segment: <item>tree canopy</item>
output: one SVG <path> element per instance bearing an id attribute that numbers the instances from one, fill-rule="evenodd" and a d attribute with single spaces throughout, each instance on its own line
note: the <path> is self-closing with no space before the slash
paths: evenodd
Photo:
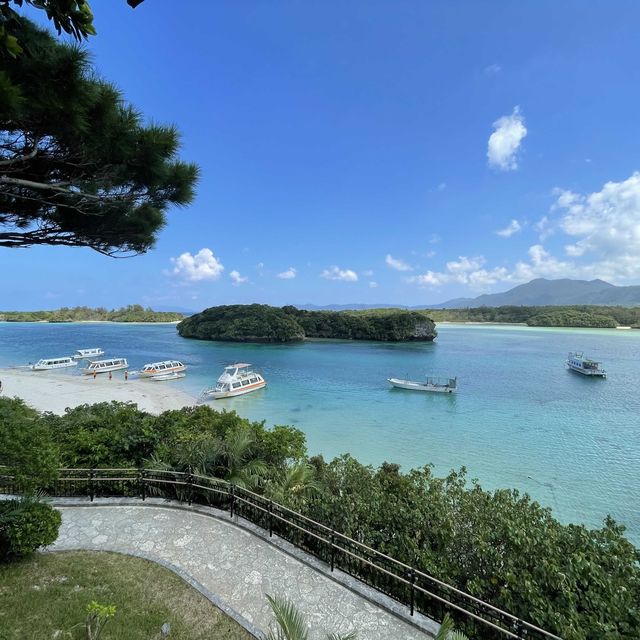
<path id="1" fill-rule="evenodd" d="M 419 340 L 432 341 L 437 335 L 435 325 L 426 313 L 398 309 L 384 310 L 370 310 L 354 313 L 343 311 L 304 311 L 290 305 L 280 308 L 267 305 L 253 304 L 249 305 L 226 305 L 209 308 L 182 321 L 177 327 L 181 337 L 213 340 L 247 342 L 293 342 L 302 340 L 306 337 L 358 340 L 403 341 Z"/>
<path id="2" fill-rule="evenodd" d="M 19 18 L 17 33 L 24 52 L 15 58 L 0 51 L 0 247 L 20 247 L 44 245 L 86 246 L 106 255 L 133 255 L 143 253 L 153 246 L 157 232 L 165 225 L 165 212 L 172 205 L 186 205 L 193 199 L 198 166 L 178 160 L 179 134 L 174 126 L 144 125 L 142 113 L 126 103 L 117 88 L 96 76 L 86 52 L 76 45 L 63 44 L 25 19 Z"/>
<path id="3" fill-rule="evenodd" d="M 23 52 L 18 36 L 14 31 L 19 27 L 19 15 L 13 6 L 21 7 L 25 5 L 44 10 L 59 34 L 63 31 L 78 40 L 97 34 L 93 22 L 93 15 L 88 0 L 0 0 L 0 51 L 12 57 L 16 57 Z M 127 0 L 127 4 L 134 9 L 145 0 Z"/>

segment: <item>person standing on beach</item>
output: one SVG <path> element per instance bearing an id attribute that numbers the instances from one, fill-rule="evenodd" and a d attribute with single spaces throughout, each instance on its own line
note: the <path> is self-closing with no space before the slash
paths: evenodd
<path id="1" fill-rule="evenodd" d="M 109 375 L 109 380 L 112 380 L 112 373 L 110 370 Z"/>
<path id="2" fill-rule="evenodd" d="M 128 371 L 125 370 L 124 374 L 124 378 L 126 382 L 128 379 Z"/>
<path id="3" fill-rule="evenodd" d="M 93 379 L 96 379 L 97 373 L 94 369 L 93 374 Z"/>

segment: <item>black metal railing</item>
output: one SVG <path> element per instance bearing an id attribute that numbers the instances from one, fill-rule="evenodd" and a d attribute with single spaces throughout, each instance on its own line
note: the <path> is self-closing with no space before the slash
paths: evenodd
<path id="1" fill-rule="evenodd" d="M 559 637 L 372 548 L 263 496 L 220 479 L 190 473 L 156 469 L 61 469 L 59 478 L 44 490 L 50 495 L 58 497 L 88 496 L 92 502 L 97 497 L 136 497 L 144 500 L 149 497 L 169 498 L 190 504 L 205 505 L 228 511 L 231 517 L 238 516 L 265 530 L 271 536 L 276 535 L 324 562 L 333 570 L 339 569 L 408 607 L 410 615 L 418 612 L 440 621 L 448 611 L 462 629 L 474 629 L 485 638 L 512 638 L 520 640 L 561 640 Z M 0 493 L 19 493 L 19 489 L 10 476 L 0 474 Z"/>

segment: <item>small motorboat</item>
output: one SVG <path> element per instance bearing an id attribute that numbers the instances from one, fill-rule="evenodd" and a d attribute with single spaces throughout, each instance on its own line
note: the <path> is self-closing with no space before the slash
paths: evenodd
<path id="1" fill-rule="evenodd" d="M 92 359 L 104 355 L 105 351 L 101 348 L 97 347 L 98 348 L 93 348 L 81 349 L 77 350 L 73 357 L 73 358 L 77 360 L 86 359 Z"/>
<path id="2" fill-rule="evenodd" d="M 178 379 L 183 378 L 187 375 L 184 372 L 172 371 L 171 372 L 161 373 L 150 376 L 148 379 L 156 381 L 165 381 Z"/>
<path id="3" fill-rule="evenodd" d="M 262 375 L 252 370 L 250 364 L 246 363 L 236 363 L 225 367 L 215 386 L 204 390 L 202 393 L 203 400 L 209 398 L 218 399 L 242 395 L 262 388 L 266 386 L 266 382 Z"/>
<path id="4" fill-rule="evenodd" d="M 443 393 L 455 393 L 457 390 L 457 377 L 449 378 L 427 377 L 424 382 L 415 381 L 393 378 L 389 378 L 388 381 L 393 387 L 398 388 L 416 391 Z"/>
<path id="5" fill-rule="evenodd" d="M 36 363 L 29 367 L 34 371 L 49 370 L 77 366 L 77 363 L 70 357 L 61 357 L 57 358 L 51 358 L 41 359 Z"/>

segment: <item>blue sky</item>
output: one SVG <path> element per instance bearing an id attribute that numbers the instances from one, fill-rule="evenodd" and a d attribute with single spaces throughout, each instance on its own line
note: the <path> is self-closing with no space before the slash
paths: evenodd
<path id="1" fill-rule="evenodd" d="M 536 277 L 602 278 L 617 284 L 640 284 L 640 77 L 640 5 L 636 2 L 515 2 L 331 1 L 231 2 L 148 0 L 132 11 L 123 0 L 92 0 L 98 34 L 87 44 L 99 73 L 119 86 L 128 100 L 154 122 L 175 123 L 183 135 L 182 158 L 198 163 L 203 171 L 197 198 L 190 208 L 172 211 L 153 251 L 134 259 L 112 260 L 86 249 L 36 248 L 1 252 L 0 308 L 31 309 L 80 304 L 114 306 L 137 302 L 159 308 L 177 307 L 197 310 L 214 304 L 261 302 L 274 304 L 391 303 L 415 305 L 506 289 Z"/>

